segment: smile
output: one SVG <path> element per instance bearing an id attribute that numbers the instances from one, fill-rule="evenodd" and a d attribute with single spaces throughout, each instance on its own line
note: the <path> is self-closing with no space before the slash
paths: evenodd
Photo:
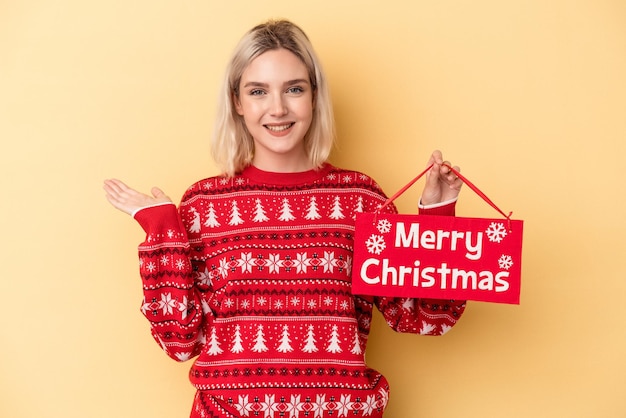
<path id="1" fill-rule="evenodd" d="M 264 125 L 267 129 L 273 132 L 280 132 L 284 131 L 288 129 L 294 125 L 293 121 L 292 123 L 290 123 L 282 125 Z"/>

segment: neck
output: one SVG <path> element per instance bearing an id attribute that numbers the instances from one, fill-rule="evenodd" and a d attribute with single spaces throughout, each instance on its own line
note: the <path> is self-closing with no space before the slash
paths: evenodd
<path id="1" fill-rule="evenodd" d="M 252 163 L 252 165 L 261 170 L 270 172 L 281 173 L 292 173 L 309 171 L 315 168 L 307 158 L 295 160 L 297 159 L 290 158 L 266 160 L 254 157 Z"/>

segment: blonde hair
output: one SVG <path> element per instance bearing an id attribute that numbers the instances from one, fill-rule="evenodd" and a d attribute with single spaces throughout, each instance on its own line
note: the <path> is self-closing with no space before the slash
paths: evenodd
<path id="1" fill-rule="evenodd" d="M 313 99 L 314 107 L 311 125 L 304 139 L 305 149 L 312 165 L 318 168 L 327 160 L 335 139 L 335 127 L 331 100 L 327 82 L 320 63 L 307 36 L 299 27 L 287 20 L 271 20 L 253 28 L 245 34 L 236 47 L 227 66 L 219 97 L 215 128 L 211 149 L 214 160 L 227 176 L 233 176 L 250 164 L 254 155 L 254 144 L 253 139 L 246 127 L 243 118 L 236 111 L 234 99 L 238 94 L 239 85 L 243 73 L 251 61 L 268 50 L 285 49 L 296 55 L 305 65 L 308 71 L 311 85 L 313 89 Z"/>

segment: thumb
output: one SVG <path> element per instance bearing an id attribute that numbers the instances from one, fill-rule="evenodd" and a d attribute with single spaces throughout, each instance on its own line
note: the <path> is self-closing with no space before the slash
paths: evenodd
<path id="1" fill-rule="evenodd" d="M 165 193 L 159 188 L 157 187 L 153 187 L 151 190 L 152 195 L 156 198 L 160 198 L 165 197 Z"/>
<path id="2" fill-rule="evenodd" d="M 439 180 L 439 175 L 441 167 L 441 165 L 436 163 L 433 163 L 431 168 L 428 172 L 426 176 L 426 181 L 427 185 L 435 187 L 436 186 L 438 186 Z"/>
<path id="3" fill-rule="evenodd" d="M 161 189 L 157 187 L 152 187 L 151 192 L 154 198 L 157 202 L 165 203 L 166 202 L 171 202 L 171 200 Z"/>

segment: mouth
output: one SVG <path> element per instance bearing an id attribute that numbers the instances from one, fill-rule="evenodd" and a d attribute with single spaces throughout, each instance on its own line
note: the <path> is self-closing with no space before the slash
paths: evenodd
<path id="1" fill-rule="evenodd" d="M 283 132 L 287 130 L 293 126 L 296 123 L 293 122 L 284 124 L 276 125 L 264 125 L 265 128 L 273 132 L 278 133 Z"/>

